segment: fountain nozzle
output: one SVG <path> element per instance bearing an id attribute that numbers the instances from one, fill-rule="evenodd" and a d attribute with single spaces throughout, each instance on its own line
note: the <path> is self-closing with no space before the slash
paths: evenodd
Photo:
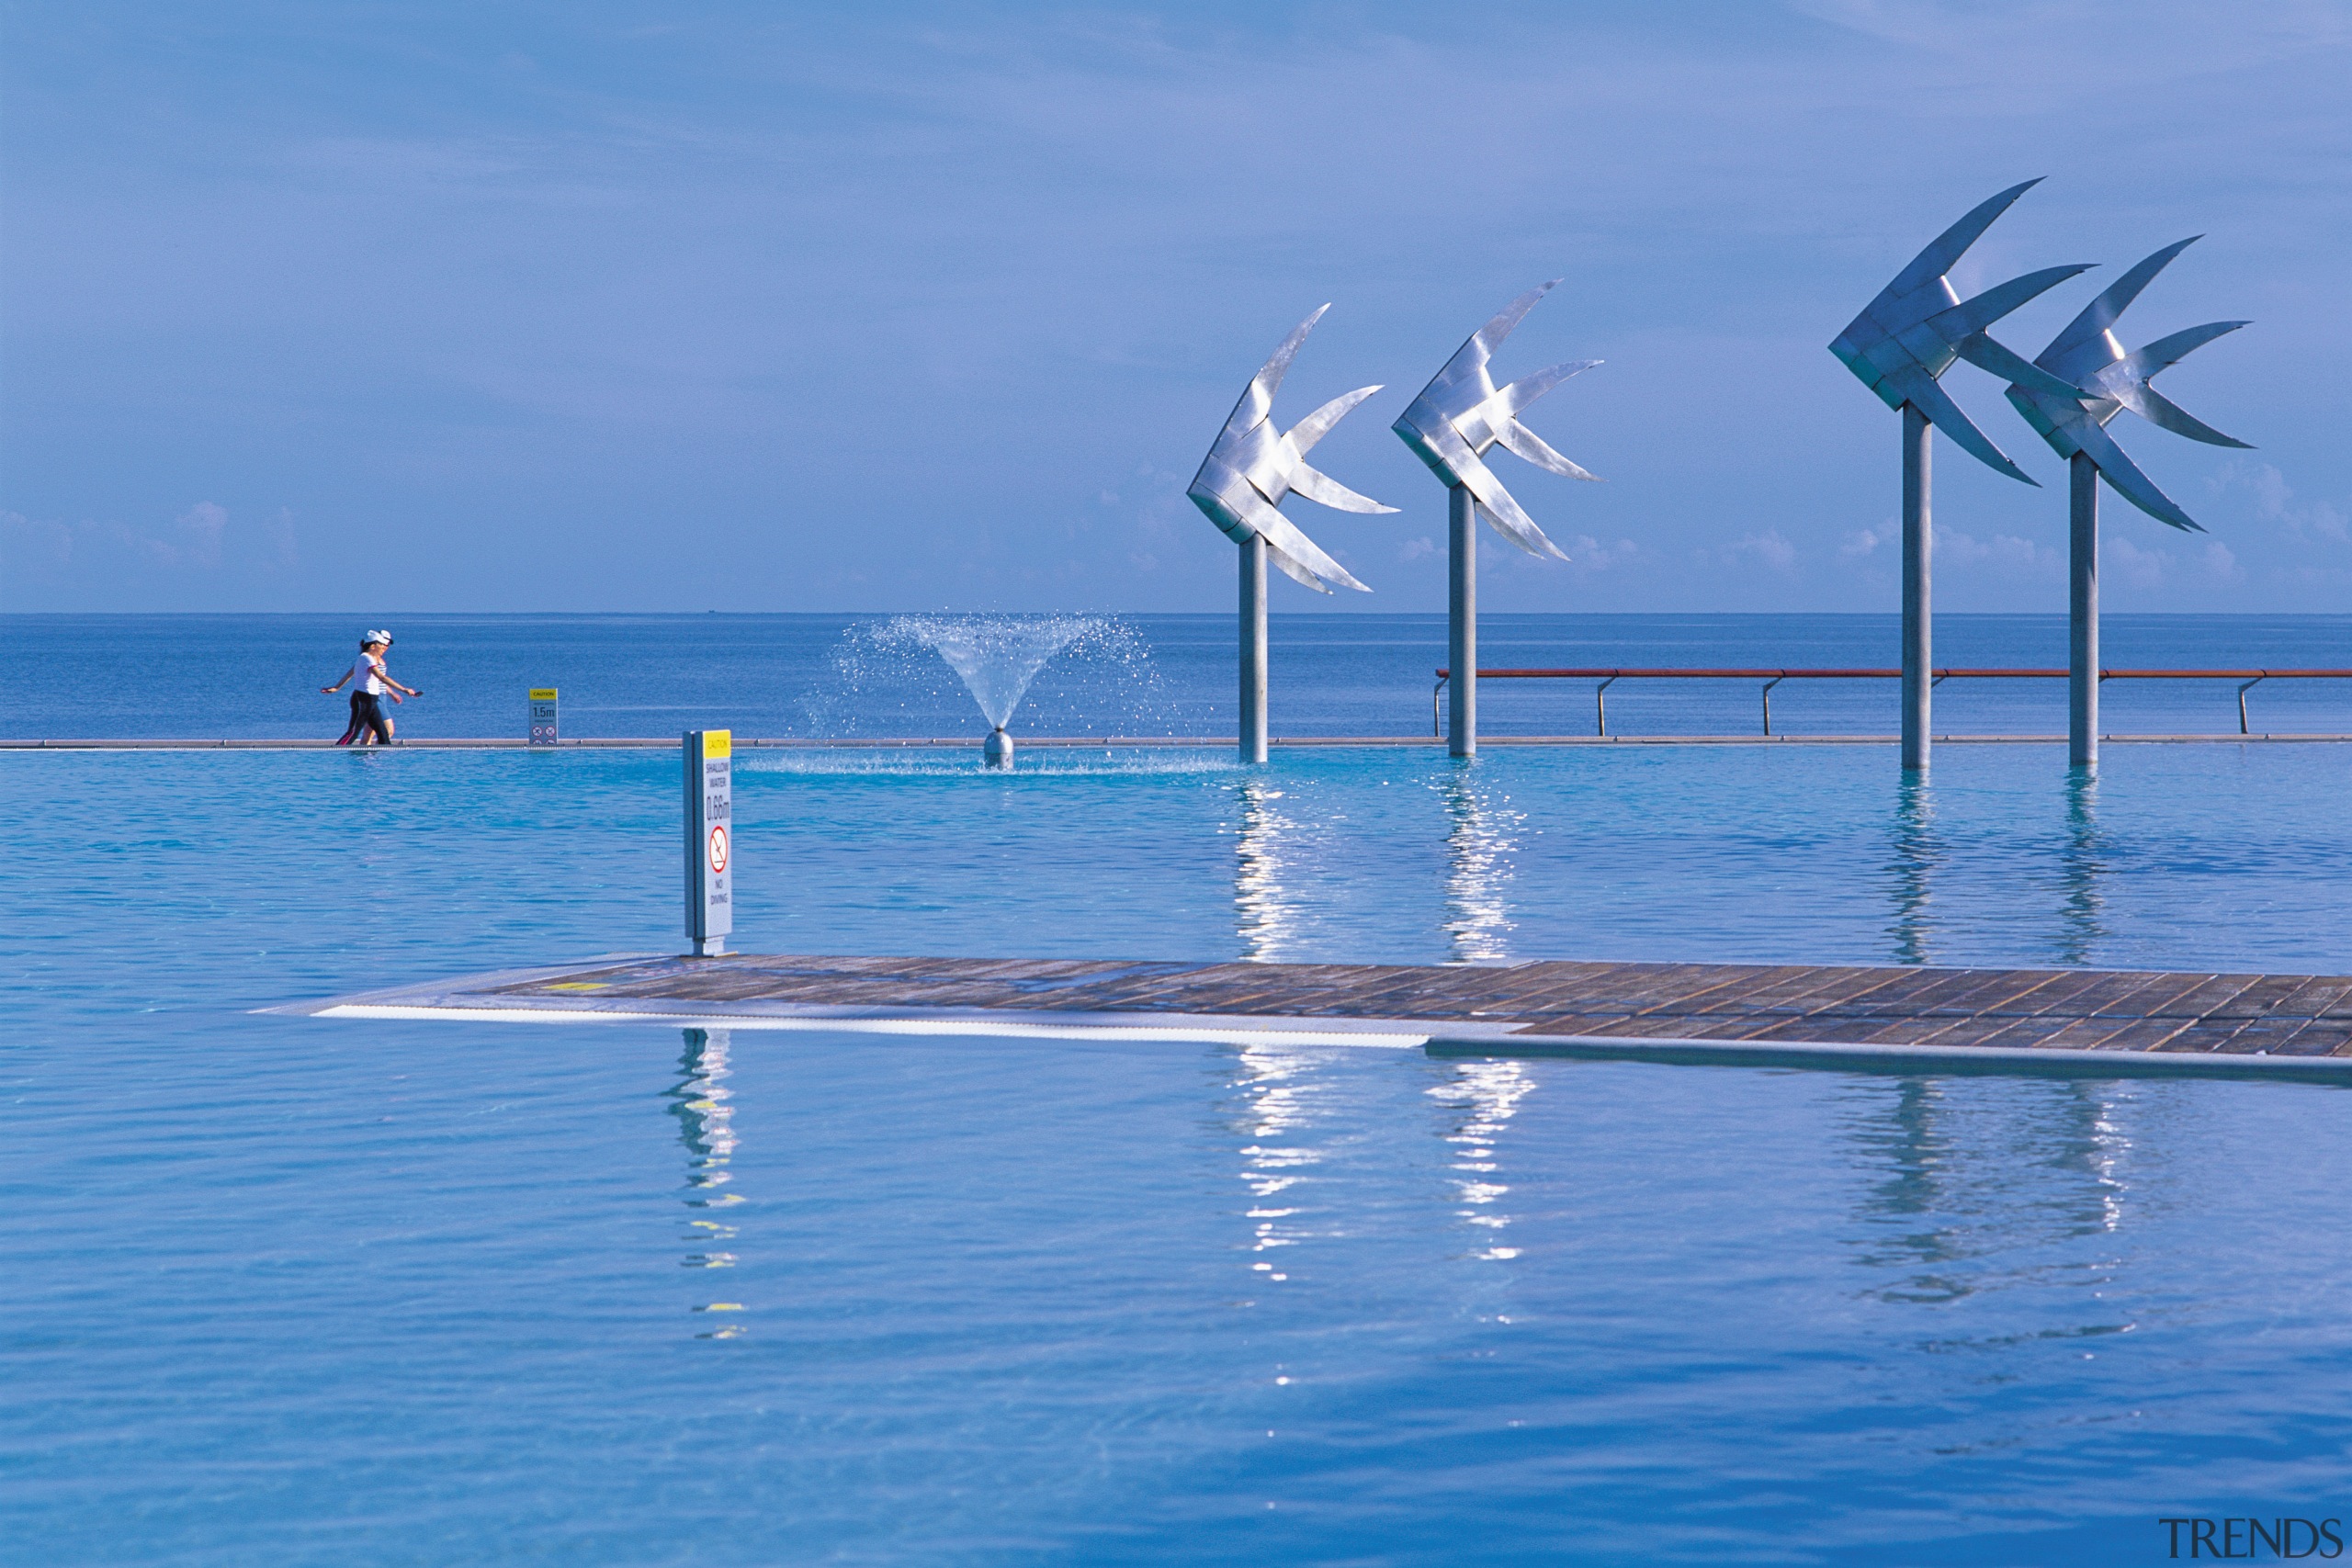
<path id="1" fill-rule="evenodd" d="M 1013 743 L 1008 733 L 1001 725 L 991 729 L 984 744 L 984 761 L 986 766 L 992 768 L 1011 768 L 1013 764 Z"/>

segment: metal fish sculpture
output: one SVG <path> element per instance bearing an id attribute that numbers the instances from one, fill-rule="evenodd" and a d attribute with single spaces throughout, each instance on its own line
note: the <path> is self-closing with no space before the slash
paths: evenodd
<path id="1" fill-rule="evenodd" d="M 1555 451 L 1519 420 L 1519 414 L 1558 383 L 1602 362 L 1591 359 L 1555 365 L 1498 389 L 1487 369 L 1492 355 L 1531 309 L 1561 280 L 1555 278 L 1520 296 L 1473 335 L 1412 401 L 1392 428 L 1447 486 L 1467 489 L 1484 518 L 1507 538 L 1529 553 L 1568 558 L 1534 524 L 1482 458 L 1497 444 L 1532 464 L 1564 477 L 1598 482 L 1598 478 Z"/>
<path id="2" fill-rule="evenodd" d="M 1991 339 L 1984 331 L 1991 323 L 2091 264 L 2056 266 L 2024 275 L 1962 302 L 1945 274 L 1967 249 L 2038 178 L 2012 186 L 1979 205 L 1923 250 L 1830 344 L 1830 350 L 1893 410 L 1908 403 L 1955 443 L 1989 466 L 2027 484 L 2037 484 L 1984 435 L 1939 386 L 1938 378 L 1959 357 L 2043 395 L 2072 400 L 2075 389 Z"/>
<path id="3" fill-rule="evenodd" d="M 1381 388 L 1377 385 L 1356 389 L 1319 407 L 1285 433 L 1270 419 L 1273 397 L 1304 340 L 1329 307 L 1327 302 L 1298 325 L 1251 379 L 1187 490 L 1191 500 L 1237 544 L 1261 535 L 1274 566 L 1304 585 L 1328 594 L 1333 582 L 1362 592 L 1371 591 L 1284 517 L 1278 507 L 1293 492 L 1334 509 L 1359 513 L 1389 513 L 1396 510 L 1355 492 L 1308 465 L 1304 457 L 1352 409 Z"/>
<path id="4" fill-rule="evenodd" d="M 2117 319 L 2151 280 L 2199 235 L 2158 250 L 2127 272 L 2080 313 L 2033 362 L 2065 386 L 2064 395 L 2053 395 L 2040 382 L 2012 384 L 2006 396 L 2061 457 L 2087 456 L 2112 489 L 2143 511 L 2178 530 L 2204 530 L 2143 473 L 2109 435 L 2105 426 L 2124 408 L 2173 433 L 2212 445 L 2246 449 L 2250 445 L 2221 433 L 2179 408 L 2150 386 L 2151 378 L 2205 344 L 2250 323 L 2241 321 L 2207 323 L 2164 337 L 2133 353 L 2127 353 L 2111 330 Z"/>

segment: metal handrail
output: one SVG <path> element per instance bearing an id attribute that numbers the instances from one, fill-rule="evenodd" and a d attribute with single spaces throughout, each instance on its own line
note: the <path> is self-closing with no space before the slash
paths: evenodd
<path id="1" fill-rule="evenodd" d="M 1596 734 L 1606 736 L 1605 690 L 1619 679 L 1751 679 L 1762 681 L 1763 734 L 1772 734 L 1769 696 L 1773 686 L 1787 679 L 1900 678 L 1901 668 L 1761 668 L 1576 667 L 1480 669 L 1479 679 L 1596 679 Z M 2352 669 L 2101 669 L 2099 680 L 2172 679 L 2224 679 L 2243 681 L 2236 691 L 2242 734 L 2251 734 L 2245 694 L 2255 685 L 2270 679 L 2352 679 Z M 2072 672 L 2064 668 L 1989 668 L 1938 667 L 1929 671 L 1935 683 L 1950 678 L 2065 678 Z M 1450 680 L 1450 670 L 1440 667 L 1432 694 L 1433 736 L 1442 730 L 1441 699 Z"/>

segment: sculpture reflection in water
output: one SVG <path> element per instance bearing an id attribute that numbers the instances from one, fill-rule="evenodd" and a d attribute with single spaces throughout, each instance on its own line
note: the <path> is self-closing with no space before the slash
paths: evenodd
<path id="1" fill-rule="evenodd" d="M 1925 778 L 1916 773 L 1904 775 L 1898 786 L 1891 836 L 1891 851 L 1888 867 L 1894 914 L 1888 929 L 1894 963 L 1921 965 L 1930 962 L 1932 875 L 1942 855 L 1933 834 L 1934 818 L 1933 799 Z"/>
<path id="2" fill-rule="evenodd" d="M 2101 1288 L 2122 1265 L 2105 1239 L 2120 1234 L 2128 1219 L 2128 1168 L 2134 1146 L 2126 1124 L 2138 1088 L 2129 1083 L 2005 1077 L 1919 1077 L 1855 1082 L 1849 1143 L 1859 1156 L 1856 1168 L 1883 1173 L 1862 1189 L 1856 1263 L 1884 1277 L 1869 1293 L 1892 1303 L 1944 1303 L 1992 1290 L 2056 1286 Z M 2073 1335 L 2091 1336 L 2129 1330 L 2103 1297 L 2094 1293 Z"/>
<path id="3" fill-rule="evenodd" d="M 1448 939 L 1450 962 L 1487 964 L 1510 959 L 1509 936 L 1514 928 L 1506 897 L 1515 871 L 1510 856 L 1517 847 L 1514 835 L 1525 818 L 1457 776 L 1445 779 L 1439 785 L 1444 798 L 1448 819 L 1443 930 Z"/>
<path id="4" fill-rule="evenodd" d="M 1283 792 L 1261 777 L 1244 779 L 1238 788 L 1239 817 L 1235 887 L 1237 932 L 1246 959 L 1258 962 L 1279 962 L 1295 955 L 1300 909 L 1285 875 L 1293 869 L 1288 858 L 1297 825 L 1282 811 Z"/>
<path id="5" fill-rule="evenodd" d="M 1453 1064 L 1453 1078 L 1424 1092 L 1454 1113 L 1443 1135 L 1449 1145 L 1457 1216 L 1473 1228 L 1476 1238 L 1471 1258 L 1480 1260 L 1507 1260 L 1519 1257 L 1521 1249 L 1507 1244 L 1506 1233 L 1514 1217 L 1500 1206 L 1511 1190 L 1502 1179 L 1498 1150 L 1501 1136 L 1537 1082 L 1524 1063 L 1512 1061 L 1463 1061 Z"/>
<path id="6" fill-rule="evenodd" d="M 1302 1137 L 1319 1118 L 1315 1103 L 1329 1091 L 1317 1074 L 1320 1054 L 1281 1046 L 1250 1045 L 1239 1050 L 1236 1087 L 1243 1099 L 1232 1125 L 1246 1141 L 1239 1151 L 1245 1161 L 1238 1177 L 1248 1185 L 1250 1204 L 1244 1213 L 1252 1225 L 1249 1245 L 1252 1272 L 1269 1282 L 1287 1282 L 1293 1261 L 1284 1253 L 1315 1235 L 1302 1216 L 1310 1212 L 1297 1190 L 1324 1157 L 1322 1150 Z"/>
<path id="7" fill-rule="evenodd" d="M 725 1086 L 730 1041 L 728 1029 L 684 1029 L 684 1052 L 680 1062 L 681 1081 L 667 1092 L 689 1156 L 685 1203 L 695 1216 L 689 1221 L 688 1238 L 699 1248 L 684 1258 L 684 1267 L 723 1269 L 736 1265 L 736 1256 L 726 1245 L 736 1238 L 737 1228 L 721 1218 L 725 1211 L 744 1201 L 731 1190 L 731 1158 L 739 1142 L 732 1124 L 731 1093 Z M 697 1303 L 695 1312 L 725 1315 L 718 1326 L 698 1336 L 707 1338 L 740 1337 L 742 1303 L 729 1300 Z"/>
<path id="8" fill-rule="evenodd" d="M 2096 818 L 2098 789 L 2097 775 L 2086 769 L 2071 770 L 2067 781 L 2067 831 L 2061 855 L 2063 887 L 2061 948 L 2062 962 L 2069 965 L 2088 965 L 2095 963 L 2106 932 L 2103 921 L 2103 897 L 2099 886 L 2104 870 L 2105 848 Z"/>

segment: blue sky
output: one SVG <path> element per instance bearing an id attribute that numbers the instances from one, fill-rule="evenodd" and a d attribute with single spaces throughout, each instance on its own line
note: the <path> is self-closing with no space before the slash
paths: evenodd
<path id="1" fill-rule="evenodd" d="M 7 6 L 0 134 L 0 609 L 1226 609 L 1232 553 L 1182 489 L 1248 375 L 1300 316 L 1331 300 L 1277 408 L 1289 420 L 1352 385 L 1388 386 L 1319 449 L 1319 465 L 1402 513 L 1362 519 L 1293 502 L 1291 514 L 1378 592 L 1329 601 L 1278 581 L 1278 610 L 1442 607 L 1443 492 L 1386 426 L 1464 335 L 1519 289 L 1563 276 L 1496 364 L 1505 378 L 1569 356 L 1607 360 L 1538 404 L 1529 423 L 1609 483 L 1582 486 L 1499 457 L 1513 491 L 1575 560 L 1541 564 L 1488 537 L 1484 604 L 1505 610 L 1893 609 L 1897 423 L 1823 346 L 1931 234 L 1996 188 L 2049 175 L 1966 258 L 1962 289 L 2056 262 L 2104 263 L 1996 329 L 2030 355 L 2119 269 L 2174 238 L 2206 233 L 2124 318 L 2132 344 L 2213 318 L 2253 318 L 2159 384 L 2256 452 L 2204 448 L 2122 416 L 2121 443 L 2212 532 L 2185 537 L 2107 498 L 2106 603 L 2115 610 L 2342 610 L 2352 604 L 2351 10 L 2346 5 L 1766 4 L 1483 7 L 1378 5 L 1127 6 L 104 4 Z M 2044 488 L 2018 486 L 1938 444 L 1940 608 L 2064 609 L 2064 471 L 1978 370 L 1959 366 L 1945 383 Z"/>

